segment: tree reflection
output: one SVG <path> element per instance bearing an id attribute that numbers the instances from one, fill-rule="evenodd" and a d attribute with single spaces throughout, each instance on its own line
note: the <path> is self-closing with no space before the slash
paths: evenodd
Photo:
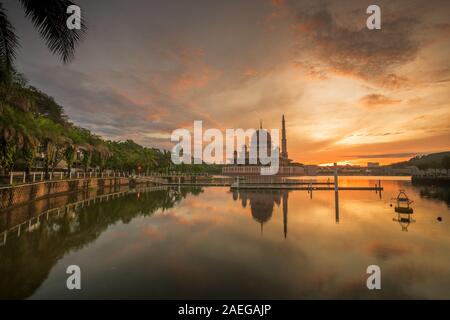
<path id="1" fill-rule="evenodd" d="M 109 226 L 119 222 L 128 223 L 136 217 L 153 215 L 158 209 L 164 211 L 174 207 L 189 194 L 197 195 L 203 192 L 202 188 L 197 187 L 193 188 L 171 189 L 158 191 L 129 194 L 123 197 L 106 202 L 98 203 L 86 208 L 80 208 L 77 212 L 69 211 L 59 217 L 44 221 L 33 231 L 24 233 L 18 238 L 11 238 L 0 250 L 0 299 L 20 299 L 28 297 L 36 290 L 47 277 L 50 271 L 57 261 L 70 251 L 80 249 L 96 240 Z"/>
<path id="2" fill-rule="evenodd" d="M 426 187 L 421 187 L 419 191 L 420 197 L 428 199 L 440 200 L 445 202 L 449 208 L 450 206 L 450 188 L 431 186 L 424 186 Z"/>

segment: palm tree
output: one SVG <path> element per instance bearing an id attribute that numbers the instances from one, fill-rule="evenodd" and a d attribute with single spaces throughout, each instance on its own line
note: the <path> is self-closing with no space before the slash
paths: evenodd
<path id="1" fill-rule="evenodd" d="M 2 115 L 0 118 L 0 166 L 8 171 L 12 171 L 14 163 L 20 152 L 21 149 L 24 154 L 27 165 L 27 172 L 30 168 L 31 162 L 34 160 L 35 150 L 39 143 L 36 137 L 37 125 L 31 114 L 21 112 L 2 103 Z"/>
<path id="2" fill-rule="evenodd" d="M 17 118 L 15 113 L 13 109 L 7 106 L 2 105 L 2 109 L 1 111 L 2 117 L 0 117 L 0 166 L 10 172 L 14 163 L 14 159 L 16 151 L 16 146 L 14 142 L 16 135 L 15 121 Z"/>
<path id="3" fill-rule="evenodd" d="M 26 168 L 26 174 L 30 174 L 30 172 L 35 163 L 36 155 L 40 142 L 38 138 L 39 134 L 39 128 L 36 120 L 31 114 L 27 113 L 22 116 L 20 125 L 23 138 L 20 140 L 24 141 L 20 144 L 22 153 L 22 157 L 25 162 Z"/>
<path id="4" fill-rule="evenodd" d="M 64 152 L 64 158 L 67 164 L 67 176 L 69 176 L 73 165 L 76 159 L 77 152 L 85 145 L 85 141 L 82 132 L 76 127 L 70 127 L 72 128 L 67 128 L 65 133 L 69 139 L 67 141 L 66 146 Z"/>
<path id="5" fill-rule="evenodd" d="M 160 170 L 161 169 L 167 170 L 166 171 L 166 172 L 170 170 L 171 169 L 173 164 L 171 158 L 171 152 L 166 150 L 164 150 L 160 153 L 160 157 L 158 162 Z"/>
<path id="6" fill-rule="evenodd" d="M 150 169 L 154 167 L 158 164 L 156 155 L 154 150 L 149 148 L 144 148 L 142 154 L 142 160 L 144 167 L 144 171 L 147 175 L 150 170 Z"/>
<path id="7" fill-rule="evenodd" d="M 100 171 L 102 173 L 106 165 L 107 160 L 112 156 L 112 152 L 111 151 L 106 144 L 102 140 L 102 142 L 96 145 L 95 148 L 95 154 L 97 155 L 97 159 Z"/>
<path id="8" fill-rule="evenodd" d="M 82 157 L 81 161 L 84 169 L 84 172 L 88 172 L 90 166 L 92 161 L 92 156 L 94 148 L 90 143 L 87 143 L 81 147 L 80 148 L 81 152 L 82 150 Z"/>
<path id="9" fill-rule="evenodd" d="M 44 158 L 44 169 L 45 175 L 47 178 L 50 166 L 53 172 L 53 170 L 61 159 L 63 146 L 65 146 L 70 140 L 64 135 L 65 131 L 62 126 L 45 117 L 41 117 L 37 119 L 39 130 L 39 138 L 41 142 L 43 148 Z"/>
<path id="10" fill-rule="evenodd" d="M 67 28 L 66 21 L 68 17 L 66 11 L 69 6 L 75 4 L 68 0 L 18 0 L 25 12 L 25 16 L 30 19 L 34 26 L 38 31 L 49 49 L 53 54 L 57 54 L 64 63 L 67 63 L 73 59 L 75 49 L 86 30 L 84 22 L 82 21 L 80 30 L 71 30 Z M 0 79 L 9 82 L 15 59 L 17 50 L 19 46 L 19 40 L 16 34 L 13 26 L 8 19 L 6 11 L 0 1 Z"/>

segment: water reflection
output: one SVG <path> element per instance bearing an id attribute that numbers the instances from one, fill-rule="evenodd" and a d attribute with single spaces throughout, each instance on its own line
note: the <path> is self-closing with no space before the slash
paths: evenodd
<path id="1" fill-rule="evenodd" d="M 412 213 L 402 213 L 397 211 L 397 217 L 392 219 L 395 221 L 399 223 L 402 229 L 400 230 L 407 232 L 408 230 L 408 226 L 415 221 L 412 216 Z"/>
<path id="2" fill-rule="evenodd" d="M 450 263 L 450 211 L 446 203 L 429 194 L 437 194 L 433 188 L 429 193 L 410 185 L 409 181 L 382 181 L 385 187 L 383 200 L 370 191 L 314 191 L 314 199 L 305 191 L 273 190 L 242 190 L 229 192 L 228 188 L 172 188 L 150 192 L 140 191 L 104 201 L 96 201 L 84 206 L 71 207 L 36 223 L 36 213 L 30 212 L 28 218 L 35 218 L 29 228 L 22 229 L 19 237 L 12 235 L 0 250 L 0 298 L 124 298 L 225 299 L 374 298 L 449 298 L 450 274 L 448 267 Z M 85 278 L 81 292 L 69 292 L 65 287 L 66 274 L 64 269 L 71 264 L 81 265 Z M 381 265 L 383 272 L 383 290 L 375 293 L 366 289 L 366 267 L 371 264 Z M 403 189 L 414 201 L 414 215 L 406 215 L 395 211 L 393 198 L 397 197 L 399 189 Z M 12 211 L 2 218 L 6 227 L 17 221 Z M 344 181 L 341 185 L 373 185 L 375 181 Z"/>
<path id="3" fill-rule="evenodd" d="M 235 202 L 240 200 L 242 208 L 249 206 L 251 214 L 254 220 L 260 224 L 261 232 L 263 235 L 264 225 L 271 220 L 275 205 L 279 206 L 282 204 L 284 233 L 284 238 L 287 238 L 288 222 L 288 204 L 289 194 L 290 190 L 253 190 L 249 189 L 239 190 L 234 189 L 232 192 L 232 197 Z M 416 221 L 413 217 L 413 208 L 409 205 L 414 201 L 410 200 L 404 201 L 397 197 L 391 199 L 397 203 L 393 211 L 398 215 L 391 220 L 399 223 L 402 227 L 401 231 L 408 231 L 408 226 Z M 419 193 L 422 198 L 443 200 L 450 204 L 450 190 L 442 188 L 421 187 Z M 335 189 L 334 194 L 334 203 L 335 223 L 340 224 L 339 191 Z M 379 199 L 382 200 L 382 191 L 375 191 Z M 311 200 L 314 191 L 307 191 Z M 404 190 L 399 188 L 400 194 L 404 194 Z"/>
<path id="4" fill-rule="evenodd" d="M 107 229 L 118 222 L 129 223 L 133 218 L 150 216 L 159 210 L 163 212 L 175 206 L 189 194 L 198 195 L 202 193 L 203 188 L 168 189 L 148 192 L 145 189 L 139 192 L 131 192 L 120 198 L 116 198 L 109 201 L 98 201 L 87 207 L 78 208 L 68 205 L 56 215 L 47 220 L 43 219 L 37 223 L 31 224 L 19 237 L 9 238 L 5 245 L 0 248 L 0 275 L 9 275 L 0 277 L 0 299 L 22 299 L 31 295 L 42 283 L 47 277 L 51 269 L 61 257 L 73 250 L 78 250 L 93 242 Z"/>
<path id="5" fill-rule="evenodd" d="M 284 232 L 284 237 L 287 238 L 288 209 L 288 190 L 253 190 L 249 189 L 243 190 L 238 190 L 234 189 L 232 192 L 233 200 L 236 201 L 240 198 L 242 207 L 245 208 L 249 205 L 251 214 L 254 220 L 260 224 L 261 234 L 263 234 L 263 230 L 264 224 L 268 222 L 272 217 L 275 203 L 278 207 L 282 204 Z"/>
<path id="6" fill-rule="evenodd" d="M 239 190 L 233 189 L 232 194 L 233 200 L 236 201 L 240 199 L 242 207 L 245 208 L 249 205 L 251 214 L 254 220 L 260 224 L 261 234 L 263 233 L 264 224 L 271 220 L 273 213 L 275 203 L 278 207 L 282 204 L 284 238 L 287 238 L 288 226 L 288 208 L 289 192 L 293 192 L 288 190 L 250 190 L 252 189 Z M 339 191 L 335 190 L 335 220 L 338 225 L 339 222 Z M 307 191 L 310 195 L 310 199 L 312 199 L 312 191 Z"/>
<path id="7" fill-rule="evenodd" d="M 421 197 L 427 199 L 438 200 L 443 201 L 448 205 L 446 206 L 450 207 L 450 188 L 439 187 L 433 186 L 424 186 L 419 188 Z"/>
<path id="8" fill-rule="evenodd" d="M 339 222 L 339 191 L 337 190 L 335 190 L 335 219 L 337 225 Z"/>

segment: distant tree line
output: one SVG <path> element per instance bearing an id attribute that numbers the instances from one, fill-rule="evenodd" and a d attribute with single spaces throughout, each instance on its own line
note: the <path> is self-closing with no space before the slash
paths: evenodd
<path id="1" fill-rule="evenodd" d="M 415 166 L 424 171 L 433 170 L 435 171 L 445 169 L 449 174 L 450 166 L 450 152 L 440 152 L 438 153 L 434 153 L 426 155 L 419 155 L 414 157 L 407 161 L 398 163 L 394 165 L 394 167 Z"/>

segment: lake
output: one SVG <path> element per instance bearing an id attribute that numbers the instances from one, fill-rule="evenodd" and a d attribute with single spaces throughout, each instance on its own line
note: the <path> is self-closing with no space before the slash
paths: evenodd
<path id="1" fill-rule="evenodd" d="M 269 190 L 261 191 L 250 190 L 230 191 L 229 187 L 161 188 L 124 191 L 119 195 L 47 215 L 41 214 L 33 209 L 21 210 L 17 208 L 1 214 L 0 233 L 14 226 L 14 221 L 32 219 L 29 224 L 14 235 L 9 235 L 0 250 L 0 298 L 61 299 L 127 298 L 150 299 L 327 299 L 331 298 L 346 299 L 450 299 L 450 189 L 412 186 L 408 177 L 380 177 L 384 191 L 380 194 L 373 191 L 339 191 L 337 205 L 334 191 Z M 81 290 L 68 290 L 66 268 L 77 264 L 81 269 Z M 381 268 L 381 290 L 368 290 L 366 269 L 372 264 Z M 340 177 L 340 186 L 374 186 L 379 177 Z M 412 202 L 413 214 L 397 214 L 395 199 L 402 188 Z M 90 194 L 75 197 L 89 199 Z"/>

